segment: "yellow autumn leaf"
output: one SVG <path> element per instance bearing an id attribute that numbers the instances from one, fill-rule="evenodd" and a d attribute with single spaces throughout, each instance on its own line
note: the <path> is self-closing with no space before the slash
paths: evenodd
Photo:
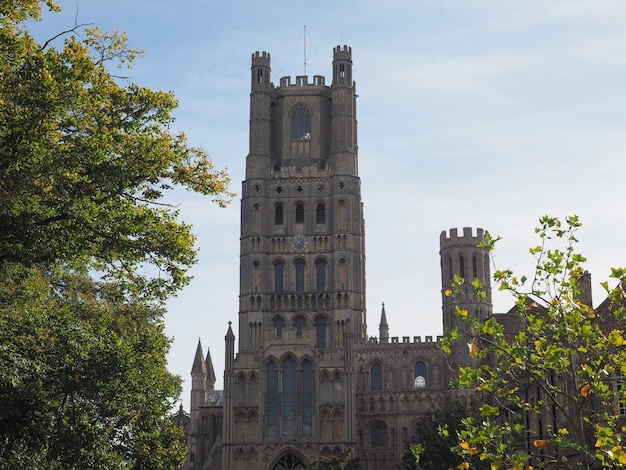
<path id="1" fill-rule="evenodd" d="M 478 354 L 480 350 L 478 346 L 472 341 L 471 340 L 466 342 L 469 350 L 470 355 L 473 357 L 477 354 Z"/>
<path id="2" fill-rule="evenodd" d="M 592 391 L 591 388 L 589 384 L 585 384 L 581 387 L 580 391 L 581 395 L 586 398 L 587 397 L 591 394 Z"/>
<path id="3" fill-rule="evenodd" d="M 471 447 L 470 446 L 467 442 L 463 441 L 460 441 L 462 442 L 459 442 L 459 445 L 462 449 L 467 450 Z"/>
<path id="4" fill-rule="evenodd" d="M 448 290 L 445 290 L 444 294 L 447 298 L 448 297 L 452 296 L 452 291 L 450 289 L 446 289 Z"/>
<path id="5" fill-rule="evenodd" d="M 457 469 L 461 470 L 465 470 L 469 469 L 469 463 L 467 462 L 463 462 L 457 466 Z"/>
<path id="6" fill-rule="evenodd" d="M 499 468 L 499 464 L 497 463 L 492 462 L 490 466 L 490 469 L 493 470 L 498 470 Z"/>
<path id="7" fill-rule="evenodd" d="M 544 448 L 548 445 L 550 441 L 542 439 L 537 440 L 533 441 L 533 445 L 538 449 L 540 450 Z"/>
<path id="8" fill-rule="evenodd" d="M 460 309 L 457 311 L 458 315 L 459 315 L 463 317 L 467 317 L 468 315 L 468 310 L 466 309 Z"/>

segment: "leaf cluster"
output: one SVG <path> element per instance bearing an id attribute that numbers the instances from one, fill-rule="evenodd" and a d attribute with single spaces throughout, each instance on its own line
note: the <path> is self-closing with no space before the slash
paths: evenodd
<path id="1" fill-rule="evenodd" d="M 622 450 L 626 430 L 619 417 L 618 402 L 626 402 L 620 379 L 626 372 L 626 343 L 624 339 L 624 317 L 626 302 L 623 287 L 626 278 L 624 269 L 614 269 L 611 275 L 618 283 L 614 289 L 603 283 L 609 298 L 595 310 L 586 303 L 584 257 L 576 252 L 576 233 L 581 225 L 576 216 L 564 220 L 547 216 L 542 218 L 536 232 L 541 243 L 529 251 L 536 259 L 535 274 L 530 278 L 518 277 L 508 270 L 496 270 L 494 278 L 500 289 L 513 294 L 516 306 L 513 315 L 517 325 L 516 331 L 506 331 L 497 315 L 481 322 L 457 309 L 458 314 L 466 326 L 449 338 L 449 342 L 465 340 L 473 363 L 459 371 L 458 386 L 474 391 L 482 401 L 479 417 L 464 419 L 464 428 L 459 433 L 455 451 L 464 458 L 468 469 L 473 456 L 491 462 L 492 468 L 557 468 L 620 467 L 626 464 L 626 457 Z"/>

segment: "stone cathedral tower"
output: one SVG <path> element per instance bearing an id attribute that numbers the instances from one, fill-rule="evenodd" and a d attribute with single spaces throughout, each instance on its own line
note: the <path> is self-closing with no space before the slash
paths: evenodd
<path id="1" fill-rule="evenodd" d="M 327 85 L 323 76 L 282 77 L 277 86 L 271 80 L 270 54 L 257 52 L 252 55 L 250 105 L 250 139 L 241 199 L 240 280 L 238 326 L 229 324 L 225 338 L 224 390 L 214 390 L 215 376 L 211 359 L 198 342 L 193 364 L 190 414 L 180 410 L 176 419 L 185 426 L 188 449 L 184 470 L 303 470 L 317 459 L 351 450 L 365 470 L 393 469 L 406 451 L 406 442 L 415 436 L 417 419 L 445 405 L 452 395 L 449 385 L 453 367 L 468 362 L 467 346 L 461 341 L 451 358 L 442 355 L 438 339 L 431 336 L 390 336 L 390 309 L 383 304 L 377 324 L 379 337 L 368 337 L 366 325 L 364 227 L 357 153 L 356 90 L 352 75 L 352 50 L 342 45 L 333 50 L 332 83 Z M 475 245 L 484 239 L 484 230 L 465 228 L 460 236 L 455 228 L 440 236 L 442 292 L 448 289 L 455 274 L 465 277 L 468 287 L 475 278 L 481 279 L 488 292 L 487 300 L 477 299 L 469 290 L 456 300 L 460 306 L 483 318 L 492 314 L 487 253 Z M 451 327 L 456 320 L 450 297 L 443 296 L 443 327 Z"/>
<path id="2" fill-rule="evenodd" d="M 357 169 L 356 95 L 352 74 L 351 48 L 344 46 L 334 48 L 332 85 L 327 85 L 323 76 L 297 76 L 294 83 L 289 77 L 281 78 L 278 87 L 271 82 L 270 55 L 264 52 L 252 55 L 250 107 L 250 146 L 242 192 L 239 321 L 237 354 L 225 370 L 224 420 L 233 424 L 225 429 L 222 443 L 224 469 L 295 469 L 322 455 L 324 445 L 332 435 L 333 446 L 355 447 L 354 360 L 353 343 L 366 337 L 364 229 L 359 179 Z M 324 369 L 341 378 L 325 391 L 317 378 Z M 333 422 L 319 419 L 321 408 L 333 409 Z M 234 336 L 230 343 L 227 336 L 227 357 L 234 357 Z"/>

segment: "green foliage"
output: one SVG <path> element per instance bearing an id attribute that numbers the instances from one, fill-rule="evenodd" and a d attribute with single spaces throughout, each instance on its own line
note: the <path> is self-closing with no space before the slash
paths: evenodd
<path id="1" fill-rule="evenodd" d="M 308 466 L 308 470 L 361 470 L 362 468 L 358 458 L 352 459 L 352 451 L 346 451 L 336 456 L 327 458 L 328 457 L 322 457 L 313 462 Z"/>
<path id="2" fill-rule="evenodd" d="M 401 470 L 417 470 L 421 469 L 436 470 L 445 470 L 456 467 L 465 460 L 454 452 L 451 449 L 458 444 L 458 433 L 462 426 L 463 419 L 474 414 L 472 405 L 468 406 L 460 400 L 453 399 L 445 403 L 444 408 L 428 413 L 419 419 L 416 426 L 416 439 L 408 443 L 408 451 L 403 455 L 402 462 L 397 468 Z M 475 456 L 474 461 L 478 468 L 482 468 L 479 459 Z"/>
<path id="3" fill-rule="evenodd" d="M 106 284 L 94 282 L 82 269 L 58 268 L 51 272 L 14 265 L 4 266 L 0 291 L 0 461 L 8 468 L 27 469 L 34 468 L 65 469 L 101 468 L 176 468 L 184 454 L 180 441 L 180 431 L 167 416 L 180 389 L 179 379 L 167 372 L 165 357 L 169 347 L 160 322 L 162 312 L 153 310 L 140 303 L 120 302 L 115 289 Z"/>
<path id="4" fill-rule="evenodd" d="M 226 204 L 228 178 L 224 172 L 214 169 L 203 149 L 188 146 L 184 134 L 174 135 L 168 130 L 177 103 L 172 94 L 156 91 L 117 79 L 106 68 L 107 64 L 130 66 L 138 52 L 127 47 L 124 33 L 105 34 L 97 29 L 85 29 L 86 40 L 80 41 L 70 30 L 61 49 L 50 47 L 52 43 L 38 44 L 18 23 L 29 17 L 39 18 L 40 2 L 15 0 L 0 10 L 0 146 L 0 262 L 15 262 L 31 265 L 81 257 L 112 278 L 124 283 L 126 288 L 153 298 L 162 299 L 187 284 L 186 270 L 195 261 L 194 238 L 188 225 L 177 221 L 178 211 L 161 201 L 165 192 L 177 185 L 212 197 L 220 204 Z"/>
<path id="5" fill-rule="evenodd" d="M 617 379 L 626 372 L 626 342 L 624 338 L 624 317 L 626 301 L 623 288 L 626 270 L 614 269 L 611 276 L 618 282 L 615 288 L 603 283 L 608 295 L 607 301 L 595 310 L 584 302 L 582 286 L 584 257 L 576 252 L 576 233 L 581 224 L 576 216 L 564 220 L 545 216 L 536 231 L 541 243 L 529 251 L 536 258 L 536 270 L 531 278 L 518 277 L 510 270 L 497 270 L 493 276 L 500 289 L 512 293 L 516 304 L 515 316 L 521 328 L 515 332 L 507 332 L 496 317 L 480 323 L 471 315 L 459 313 L 465 324 L 455 335 L 455 340 L 467 341 L 473 365 L 459 370 L 458 385 L 474 391 L 482 402 L 478 419 L 467 418 L 457 437 L 455 452 L 465 460 L 458 468 L 473 468 L 474 456 L 491 463 L 492 469 L 555 468 L 620 468 L 626 466 L 626 455 L 623 450 L 626 430 L 618 415 L 618 402 L 626 399 Z M 451 294 L 455 295 L 459 288 L 458 281 Z"/>
<path id="6" fill-rule="evenodd" d="M 172 188 L 180 187 L 209 196 L 222 206 L 230 199 L 226 172 L 215 169 L 204 150 L 188 145 L 184 135 L 171 133 L 172 113 L 177 104 L 173 95 L 139 86 L 109 72 L 109 67 L 130 67 L 140 52 L 127 47 L 125 34 L 86 29 L 78 40 L 78 26 L 61 33 L 41 45 L 24 28 L 31 20 L 40 21 L 43 7 L 58 10 L 53 0 L 7 0 L 0 4 L 0 277 L 0 468 L 41 469 L 173 469 L 181 465 L 184 451 L 179 430 L 168 416 L 180 389 L 180 379 L 167 372 L 165 359 L 170 342 L 163 332 L 163 302 L 189 282 L 187 271 L 197 258 L 190 226 L 178 220 L 178 212 L 164 199 Z"/>

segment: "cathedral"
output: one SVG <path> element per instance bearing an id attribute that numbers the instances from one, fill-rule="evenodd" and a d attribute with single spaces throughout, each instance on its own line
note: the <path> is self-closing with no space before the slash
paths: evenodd
<path id="1" fill-rule="evenodd" d="M 214 390 L 215 372 L 210 356 L 198 345 L 192 368 L 192 388 L 189 414 L 178 413 L 185 424 L 188 448 L 185 470 L 286 470 L 305 469 L 313 460 L 351 450 L 366 470 L 392 469 L 401 459 L 420 415 L 443 406 L 449 398 L 450 371 L 469 360 L 465 345 L 447 357 L 438 349 L 439 338 L 415 336 L 390 337 L 384 305 L 373 321 L 378 322 L 378 336 L 367 336 L 364 221 L 358 167 L 356 96 L 351 47 L 337 46 L 333 51 L 331 84 L 322 76 L 281 77 L 276 86 L 271 79 L 270 54 L 256 52 L 251 56 L 250 139 L 241 199 L 240 278 L 238 325 L 228 325 L 225 338 L 224 390 Z M 484 300 L 467 293 L 454 303 L 486 317 L 492 314 L 488 252 L 476 246 L 486 236 L 482 228 L 442 231 L 440 238 L 443 327 L 452 327 L 456 319 L 452 299 L 443 295 L 457 273 L 464 278 L 481 280 L 488 294 Z"/>

